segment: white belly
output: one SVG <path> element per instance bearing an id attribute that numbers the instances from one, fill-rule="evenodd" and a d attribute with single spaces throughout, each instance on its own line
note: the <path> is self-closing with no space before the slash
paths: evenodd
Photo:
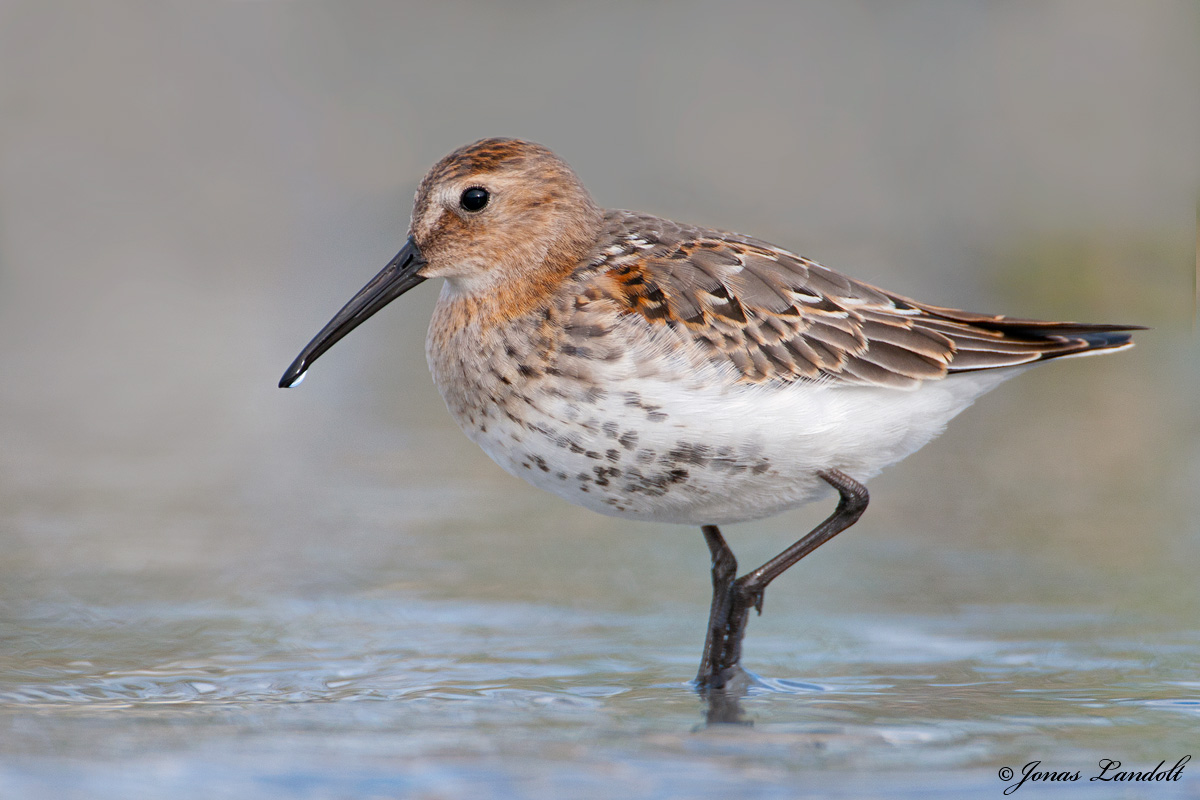
<path id="1" fill-rule="evenodd" d="M 507 471 L 579 505 L 604 514 L 651 521 L 691 524 L 718 524 L 753 520 L 797 507 L 832 491 L 816 473 L 835 467 L 862 482 L 926 444 L 978 396 L 1021 369 L 966 373 L 926 383 L 916 390 L 816 385 L 681 384 L 652 378 L 621 381 L 620 388 L 588 401 L 575 397 L 539 397 L 516 413 L 455 414 L 464 431 Z"/>

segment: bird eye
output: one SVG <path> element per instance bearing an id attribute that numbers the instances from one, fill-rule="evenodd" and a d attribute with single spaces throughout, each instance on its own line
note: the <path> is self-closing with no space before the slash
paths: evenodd
<path id="1" fill-rule="evenodd" d="M 472 187 L 464 190 L 460 198 L 460 204 L 463 209 L 470 212 L 476 212 L 482 210 L 488 203 L 490 196 L 488 191 L 481 187 Z"/>

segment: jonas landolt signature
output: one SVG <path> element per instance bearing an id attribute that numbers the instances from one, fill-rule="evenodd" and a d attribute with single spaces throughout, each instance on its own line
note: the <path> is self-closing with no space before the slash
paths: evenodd
<path id="1" fill-rule="evenodd" d="M 1098 763 L 1098 771 L 1086 779 L 1091 782 L 1174 782 L 1179 780 L 1187 763 L 1192 759 L 1191 755 L 1185 755 L 1169 768 L 1165 759 L 1151 769 L 1123 769 L 1121 760 L 1101 759 Z M 1026 763 L 1021 769 L 1021 777 L 1016 781 L 1014 771 L 1008 767 L 1002 767 L 999 771 L 999 778 L 1008 784 L 1003 791 L 1003 795 L 1011 795 L 1027 783 L 1044 782 L 1075 782 L 1083 779 L 1083 772 L 1079 770 L 1055 770 L 1043 767 L 1040 759 Z"/>

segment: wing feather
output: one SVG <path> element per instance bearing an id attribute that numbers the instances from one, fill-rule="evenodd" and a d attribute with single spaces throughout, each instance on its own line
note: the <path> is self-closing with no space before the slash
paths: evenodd
<path id="1" fill-rule="evenodd" d="M 961 311 L 921 303 L 850 278 L 797 255 L 752 238 L 624 212 L 610 212 L 605 244 L 588 268 L 601 277 L 606 297 L 625 313 L 642 317 L 648 324 L 675 327 L 714 360 L 732 364 L 746 381 L 820 381 L 910 388 L 957 372 L 1015 366 L 1054 357 L 1127 346 L 1134 326 L 1088 324 L 1019 319 Z"/>

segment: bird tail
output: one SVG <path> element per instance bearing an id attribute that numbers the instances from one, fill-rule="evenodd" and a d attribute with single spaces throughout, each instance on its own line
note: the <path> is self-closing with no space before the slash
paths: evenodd
<path id="1" fill-rule="evenodd" d="M 1143 326 L 1116 324 L 1096 324 L 1023 319 L 973 313 L 909 301 L 936 321 L 932 324 L 954 341 L 957 351 L 949 366 L 950 373 L 1026 364 L 1044 360 L 1102 354 L 1133 347 L 1132 332 L 1147 329 Z"/>

